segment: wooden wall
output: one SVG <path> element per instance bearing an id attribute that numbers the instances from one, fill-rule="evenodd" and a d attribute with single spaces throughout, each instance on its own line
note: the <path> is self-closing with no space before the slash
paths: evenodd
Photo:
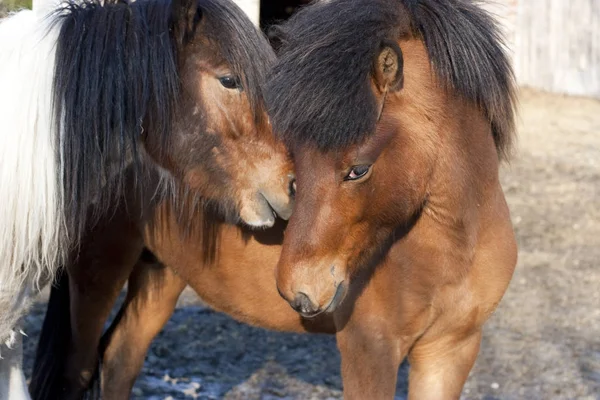
<path id="1" fill-rule="evenodd" d="M 520 84 L 552 92 L 600 98 L 600 0 L 492 0 L 487 7 L 496 15 L 503 25 L 514 62 L 517 78 Z"/>

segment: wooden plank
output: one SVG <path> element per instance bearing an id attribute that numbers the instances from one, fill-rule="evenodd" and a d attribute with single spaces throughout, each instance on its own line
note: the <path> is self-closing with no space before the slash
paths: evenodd
<path id="1" fill-rule="evenodd" d="M 600 0 L 487 0 L 484 7 L 494 15 L 502 25 L 510 53 L 513 58 L 517 79 L 520 84 L 551 92 L 600 98 Z"/>
<path id="2" fill-rule="evenodd" d="M 523 84 L 549 91 L 577 95 L 591 96 L 600 98 L 600 0 L 528 0 L 519 2 L 519 6 L 515 64 L 517 75 Z"/>

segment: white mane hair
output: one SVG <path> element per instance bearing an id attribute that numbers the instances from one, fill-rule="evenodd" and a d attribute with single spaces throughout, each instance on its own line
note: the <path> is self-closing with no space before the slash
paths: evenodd
<path id="1" fill-rule="evenodd" d="M 0 21 L 0 343 L 5 341 L 25 309 L 31 292 L 35 292 L 53 277 L 67 250 L 69 242 L 67 237 L 64 218 L 62 185 L 59 181 L 61 174 L 58 163 L 57 137 L 52 114 L 52 95 L 56 44 L 58 29 L 49 25 L 49 20 L 27 9 Z"/>

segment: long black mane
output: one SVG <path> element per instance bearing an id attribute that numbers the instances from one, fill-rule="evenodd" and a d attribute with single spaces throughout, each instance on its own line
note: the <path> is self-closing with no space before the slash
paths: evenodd
<path id="1" fill-rule="evenodd" d="M 57 145 L 61 168 L 59 181 L 63 186 L 68 231 L 78 238 L 85 228 L 90 204 L 94 204 L 95 216 L 102 215 L 113 205 L 124 189 L 124 169 L 132 163 L 138 169 L 143 159 L 140 147 L 144 135 L 152 135 L 167 147 L 182 82 L 178 74 L 178 56 L 185 43 L 179 43 L 174 33 L 177 15 L 172 12 L 170 0 L 139 0 L 130 2 L 119 0 L 67 0 L 52 17 L 58 33 L 53 91 L 55 119 L 59 136 Z M 236 5 L 228 0 L 197 0 L 198 15 L 206 27 L 204 31 L 208 39 L 214 42 L 234 73 L 241 77 L 249 99 L 256 112 L 264 107 L 261 88 L 265 73 L 274 60 L 273 51 Z"/>
<path id="2" fill-rule="evenodd" d="M 335 149 L 359 142 L 374 131 L 378 110 L 368 78 L 374 57 L 384 39 L 397 40 L 406 37 L 417 37 L 424 41 L 432 66 L 442 85 L 479 105 L 489 119 L 498 153 L 504 157 L 509 151 L 514 129 L 515 84 L 512 69 L 498 28 L 492 17 L 471 0 L 337 0 L 329 2 L 317 2 L 301 10 L 287 22 L 273 30 L 272 35 L 279 46 L 280 57 L 266 85 L 266 98 L 273 127 L 289 142 L 311 142 L 323 149 Z"/>
<path id="3" fill-rule="evenodd" d="M 100 208 L 107 208 L 114 196 L 105 197 L 104 193 L 117 193 L 122 183 L 119 174 L 128 164 L 140 158 L 139 148 L 144 130 L 167 139 L 179 90 L 176 50 L 170 35 L 170 10 L 168 1 L 137 1 L 130 4 L 110 0 L 102 4 L 99 0 L 73 1 L 62 4 L 55 17 L 60 29 L 57 42 L 54 88 L 54 113 L 58 125 L 61 174 L 69 233 L 79 236 L 83 230 L 89 206 L 94 203 Z"/>

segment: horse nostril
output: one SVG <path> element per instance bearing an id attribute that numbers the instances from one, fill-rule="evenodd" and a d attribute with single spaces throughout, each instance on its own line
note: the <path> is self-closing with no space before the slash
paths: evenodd
<path id="1" fill-rule="evenodd" d="M 291 303 L 292 308 L 296 311 L 302 314 L 308 315 L 316 313 L 318 310 L 318 306 L 314 305 L 306 294 L 302 292 L 299 292 Z"/>
<path id="2" fill-rule="evenodd" d="M 291 197 L 295 197 L 296 191 L 296 180 L 295 178 L 291 180 L 289 186 L 289 192 Z"/>

